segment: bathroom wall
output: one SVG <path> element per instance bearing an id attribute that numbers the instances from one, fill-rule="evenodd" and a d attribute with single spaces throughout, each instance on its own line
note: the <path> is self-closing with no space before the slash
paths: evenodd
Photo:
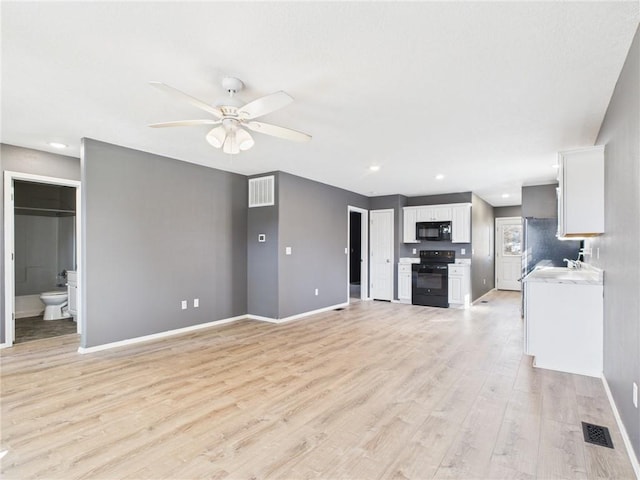
<path id="1" fill-rule="evenodd" d="M 59 218 L 53 217 L 26 215 L 15 215 L 15 296 L 33 295 L 56 289 L 56 277 L 59 272 L 58 265 L 58 230 Z"/>

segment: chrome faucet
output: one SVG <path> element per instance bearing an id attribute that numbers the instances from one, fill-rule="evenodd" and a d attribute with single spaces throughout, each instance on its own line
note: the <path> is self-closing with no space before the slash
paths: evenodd
<path id="1" fill-rule="evenodd" d="M 582 262 L 579 260 L 572 260 L 565 258 L 562 260 L 567 263 L 567 267 L 570 269 L 581 269 L 582 267 Z"/>

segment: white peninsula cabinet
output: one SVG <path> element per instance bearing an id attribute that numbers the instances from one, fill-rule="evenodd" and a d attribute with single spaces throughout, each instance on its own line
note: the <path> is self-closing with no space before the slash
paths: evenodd
<path id="1" fill-rule="evenodd" d="M 577 150 L 562 152 L 558 153 L 558 237 L 563 238 L 596 236 L 604 232 L 604 146 L 596 146 Z"/>
<path id="2" fill-rule="evenodd" d="M 420 243 L 416 238 L 416 222 L 442 221 L 451 221 L 452 225 L 452 243 L 470 243 L 471 239 L 471 205 L 467 203 L 453 204 L 403 207 L 403 243 Z"/>
<path id="3" fill-rule="evenodd" d="M 535 357 L 533 364 L 536 367 L 589 376 L 600 377 L 603 371 L 603 278 L 602 271 L 594 268 L 575 270 L 559 267 L 548 267 L 535 270 L 524 278 L 525 300 L 524 353 Z"/>

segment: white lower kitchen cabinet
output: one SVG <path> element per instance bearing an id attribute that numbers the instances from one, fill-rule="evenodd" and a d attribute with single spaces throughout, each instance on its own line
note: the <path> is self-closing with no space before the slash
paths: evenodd
<path id="1" fill-rule="evenodd" d="M 398 263 L 398 298 L 399 302 L 403 303 L 412 304 L 412 273 L 411 264 Z"/>
<path id="2" fill-rule="evenodd" d="M 539 281 L 525 279 L 525 353 L 534 356 L 534 366 L 542 368 L 595 377 L 601 377 L 603 370 L 603 285 L 566 281 Z"/>
<path id="3" fill-rule="evenodd" d="M 448 265 L 448 301 L 451 306 L 463 306 L 467 309 L 470 305 L 471 301 L 471 286 L 470 263 L 457 263 Z"/>

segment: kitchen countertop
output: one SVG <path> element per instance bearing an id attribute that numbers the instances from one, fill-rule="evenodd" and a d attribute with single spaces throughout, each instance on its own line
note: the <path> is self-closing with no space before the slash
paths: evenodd
<path id="1" fill-rule="evenodd" d="M 523 278 L 523 282 L 540 282 L 549 283 L 570 284 L 603 285 L 603 270 L 590 266 L 586 265 L 579 269 L 572 269 L 565 267 L 537 267 L 533 271 Z"/>

